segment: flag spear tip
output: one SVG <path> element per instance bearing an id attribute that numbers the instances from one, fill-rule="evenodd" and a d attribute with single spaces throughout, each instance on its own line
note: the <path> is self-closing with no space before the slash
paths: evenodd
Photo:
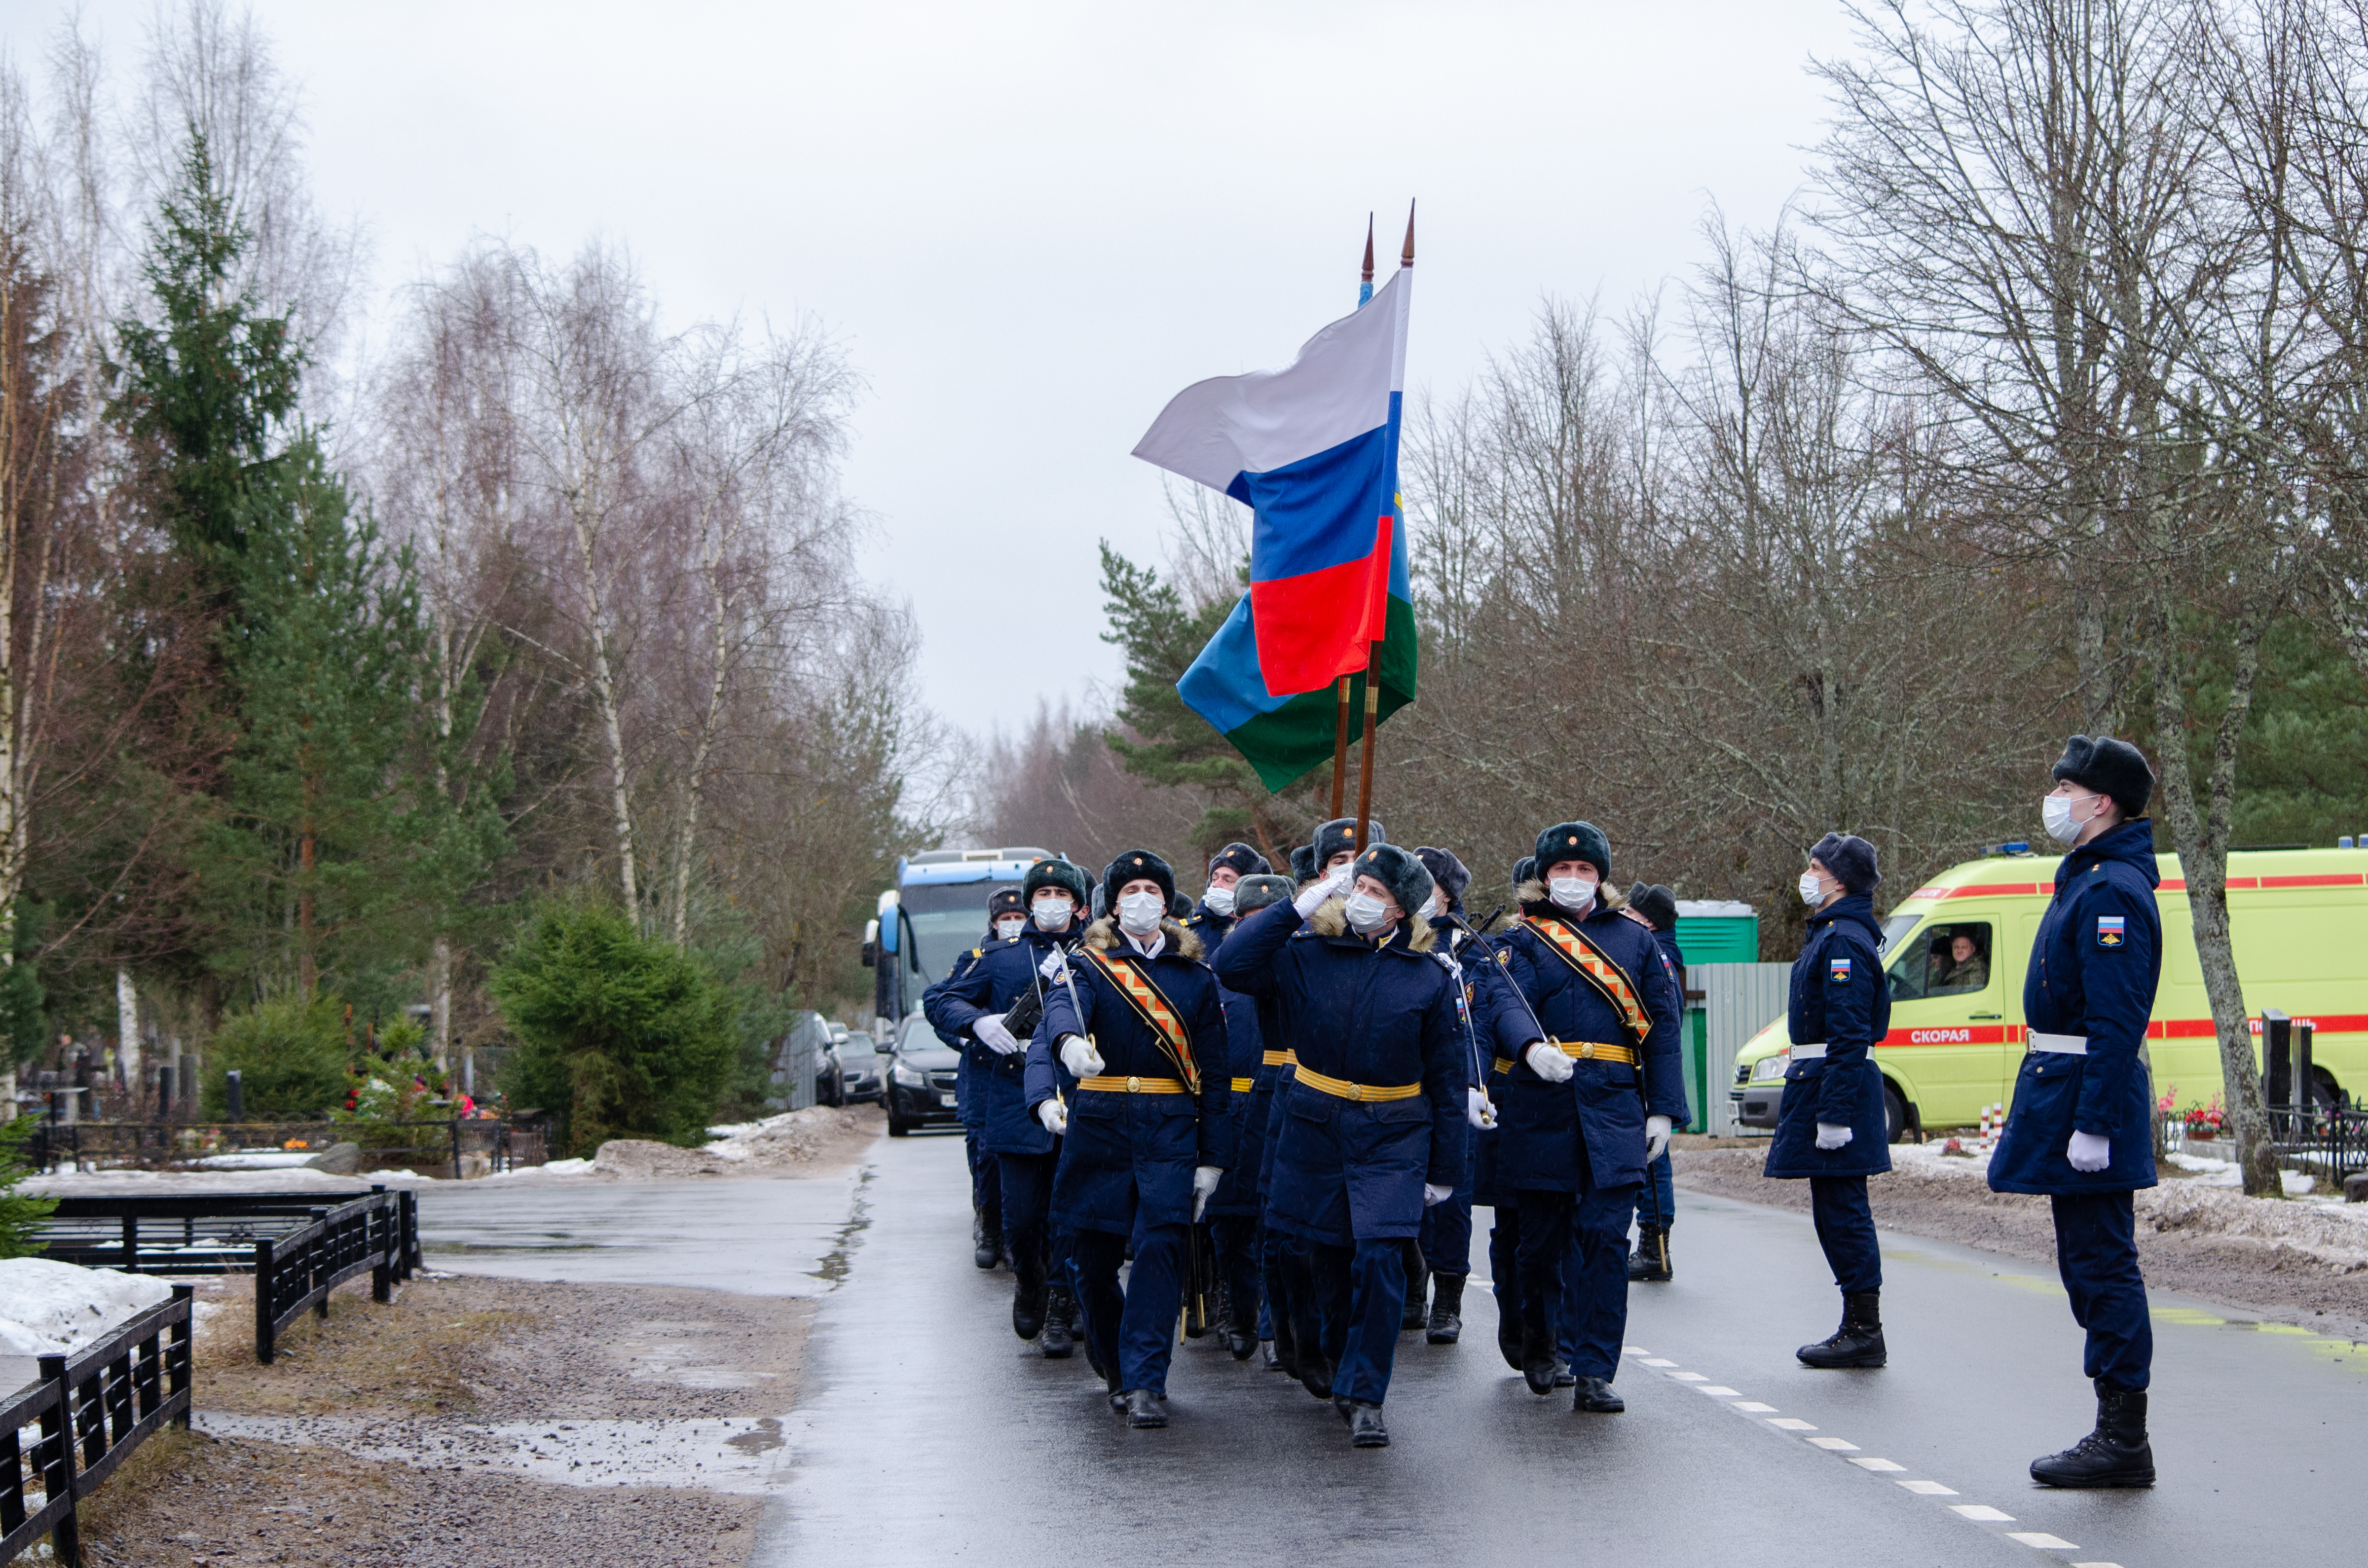
<path id="1" fill-rule="evenodd" d="M 1415 202 L 1410 199 L 1408 222 L 1401 259 L 1402 267 L 1409 267 L 1414 264 L 1415 247 Z"/>
<path id="2" fill-rule="evenodd" d="M 1371 284 L 1374 271 L 1374 224 L 1373 214 L 1369 211 L 1369 226 L 1362 264 L 1362 282 Z"/>

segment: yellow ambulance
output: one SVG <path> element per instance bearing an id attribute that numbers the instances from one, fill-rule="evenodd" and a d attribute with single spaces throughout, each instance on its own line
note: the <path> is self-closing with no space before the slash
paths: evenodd
<path id="1" fill-rule="evenodd" d="M 1884 960 L 1893 1004 L 1888 1031 L 1873 1053 L 1884 1074 L 1894 1141 L 1909 1128 L 1973 1127 L 1987 1108 L 2009 1100 L 2023 1050 L 2024 972 L 2060 859 L 2009 845 L 1998 854 L 1959 865 L 1907 895 L 1884 922 Z M 2228 884 L 2237 963 L 2257 1039 L 2264 1007 L 2313 1025 L 2313 1076 L 2319 1099 L 2368 1090 L 2368 848 L 2238 850 L 2229 857 Z M 2157 856 L 2165 960 L 2147 1043 L 2156 1096 L 2180 1108 L 2209 1103 L 2224 1084 L 2216 1039 L 2193 941 L 2185 882 L 2175 855 Z M 1742 1046 L 1729 1096 L 1738 1121 L 1752 1128 L 1775 1126 L 1790 1043 L 1782 1017 Z"/>

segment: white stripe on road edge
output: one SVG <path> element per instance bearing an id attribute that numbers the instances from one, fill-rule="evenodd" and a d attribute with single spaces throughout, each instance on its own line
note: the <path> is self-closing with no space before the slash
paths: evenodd
<path id="1" fill-rule="evenodd" d="M 1790 1417 L 1775 1417 L 1770 1419 L 1768 1424 L 1781 1430 L 1795 1432 L 1809 1432 L 1818 1430 L 1815 1426 L 1801 1419 Z"/>
<path id="2" fill-rule="evenodd" d="M 1981 1505 L 1950 1505 L 1952 1511 L 1968 1519 L 1987 1522 L 2015 1522 L 2014 1517 L 1992 1506 Z"/>
<path id="3" fill-rule="evenodd" d="M 1764 1414 L 1773 1412 L 1777 1407 L 1761 1403 L 1746 1401 L 1730 1407 L 1741 1411 L 1755 1414 Z"/>
<path id="4" fill-rule="evenodd" d="M 1886 1459 L 1867 1457 L 1850 1459 L 1850 1463 L 1872 1471 L 1889 1472 L 1904 1471 L 1907 1467 Z"/>
<path id="5" fill-rule="evenodd" d="M 2069 1568 L 2122 1568 L 2121 1564 L 2110 1562 L 2081 1562 L 2071 1564 Z"/>
<path id="6" fill-rule="evenodd" d="M 1669 1375 L 1672 1380 L 1682 1382 L 1702 1382 L 1707 1381 L 1704 1374 L 1688 1371 L 1672 1371 Z"/>
<path id="7" fill-rule="evenodd" d="M 1896 1484 L 1919 1495 L 1943 1496 L 1959 1494 L 1956 1491 L 1937 1482 L 1927 1480 L 1906 1480 L 1896 1483 Z"/>
<path id="8" fill-rule="evenodd" d="M 1837 1437 L 1812 1437 L 1805 1440 L 1812 1446 L 1829 1451 L 1857 1451 L 1859 1446 Z"/>
<path id="9" fill-rule="evenodd" d="M 1674 1368 L 1679 1364 L 1670 1359 L 1655 1358 L 1646 1358 L 1639 1363 L 1644 1366 L 1663 1369 Z"/>
<path id="10" fill-rule="evenodd" d="M 1701 1384 L 1696 1386 L 1696 1392 L 1717 1398 L 1738 1398 L 1738 1391 L 1721 1385 Z"/>
<path id="11" fill-rule="evenodd" d="M 2046 1532 L 2006 1532 L 2009 1538 L 2027 1546 L 2054 1550 L 2078 1550 L 2076 1545 Z"/>

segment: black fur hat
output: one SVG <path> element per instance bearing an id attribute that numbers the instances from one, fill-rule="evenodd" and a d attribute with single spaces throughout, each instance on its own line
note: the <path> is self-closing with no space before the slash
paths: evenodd
<path id="1" fill-rule="evenodd" d="M 1147 849 L 1133 849 L 1121 853 L 1105 869 L 1102 880 L 1102 905 L 1106 912 L 1115 913 L 1120 889 L 1127 883 L 1139 879 L 1150 879 L 1158 886 L 1163 897 L 1172 908 L 1178 897 L 1172 869 L 1160 856 Z"/>
<path id="2" fill-rule="evenodd" d="M 1026 903 L 1021 889 L 1006 887 L 997 890 L 991 897 L 988 913 L 990 929 L 996 920 L 1007 915 L 1027 914 Z"/>
<path id="3" fill-rule="evenodd" d="M 1239 877 L 1269 873 L 1273 869 L 1266 858 L 1249 845 L 1235 842 L 1229 844 L 1210 860 L 1207 870 L 1211 876 L 1221 867 L 1230 867 Z"/>
<path id="4" fill-rule="evenodd" d="M 1611 876 L 1611 849 L 1606 835 L 1592 824 L 1581 821 L 1557 824 L 1539 834 L 1534 846 L 1535 876 L 1543 876 L 1550 867 L 1565 860 L 1584 860 L 1596 868 L 1600 881 L 1608 881 Z"/>
<path id="5" fill-rule="evenodd" d="M 1471 880 L 1470 872 L 1451 850 L 1426 846 L 1417 847 L 1415 853 L 1442 892 L 1445 911 L 1461 911 L 1463 895 Z"/>
<path id="6" fill-rule="evenodd" d="M 1033 862 L 1025 874 L 1020 891 L 1023 901 L 1031 904 L 1039 890 L 1052 888 L 1068 892 L 1081 909 L 1089 902 L 1091 883 L 1085 869 L 1062 858 L 1050 858 Z"/>
<path id="7" fill-rule="evenodd" d="M 1431 874 L 1414 852 L 1378 841 L 1361 854 L 1354 864 L 1358 875 L 1373 877 L 1390 890 L 1391 897 L 1407 916 L 1416 915 L 1429 898 L 1434 885 Z"/>
<path id="8" fill-rule="evenodd" d="M 1169 915 L 1179 922 L 1190 918 L 1193 912 L 1193 902 L 1184 892 L 1178 892 L 1171 895 L 1169 903 Z"/>
<path id="9" fill-rule="evenodd" d="M 1356 819 L 1345 817 L 1325 823 L 1317 829 L 1314 850 L 1312 875 L 1318 874 L 1336 856 L 1355 848 Z M 1369 845 L 1384 845 L 1389 841 L 1382 824 L 1378 820 L 1368 819 Z"/>
<path id="10" fill-rule="evenodd" d="M 1512 872 L 1512 885 L 1516 892 L 1524 884 L 1535 879 L 1538 874 L 1537 863 L 1534 856 L 1524 856 L 1515 862 Z"/>
<path id="11" fill-rule="evenodd" d="M 1649 921 L 1656 933 L 1672 931 L 1677 916 L 1676 900 L 1673 890 L 1665 885 L 1639 883 L 1629 894 L 1629 905 Z"/>
<path id="12" fill-rule="evenodd" d="M 1261 908 L 1293 896 L 1294 888 L 1291 879 L 1269 873 L 1245 876 L 1235 887 L 1235 913 L 1236 917 L 1245 917 Z"/>
<path id="13" fill-rule="evenodd" d="M 2052 770 L 2055 780 L 2070 781 L 2110 797 L 2128 819 L 2144 815 L 2157 779 L 2141 752 L 2129 743 L 2114 738 L 2074 734 L 2068 738 L 2064 756 Z"/>
<path id="14" fill-rule="evenodd" d="M 1810 852 L 1810 858 L 1822 863 L 1850 893 L 1870 893 L 1883 879 L 1877 869 L 1877 848 L 1863 838 L 1829 832 Z"/>
<path id="15" fill-rule="evenodd" d="M 1314 857 L 1315 847 L 1312 845 L 1295 846 L 1290 851 L 1289 858 L 1292 879 L 1298 882 L 1304 882 L 1313 879 L 1315 874 Z"/>

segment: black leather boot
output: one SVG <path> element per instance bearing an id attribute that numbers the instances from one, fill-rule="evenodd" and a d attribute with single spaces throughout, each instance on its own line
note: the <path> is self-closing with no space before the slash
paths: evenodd
<path id="1" fill-rule="evenodd" d="M 1608 1381 L 1600 1377 L 1587 1376 L 1575 1379 L 1574 1412 L 1613 1414 L 1624 1412 L 1624 1401 L 1613 1392 Z"/>
<path id="2" fill-rule="evenodd" d="M 1390 1441 L 1380 1405 L 1359 1401 L 1351 1401 L 1349 1417 L 1352 1447 L 1358 1449 L 1388 1448 Z"/>
<path id="3" fill-rule="evenodd" d="M 1073 1292 L 1067 1285 L 1054 1284 L 1048 1287 L 1045 1311 L 1040 1344 L 1043 1355 L 1048 1358 L 1068 1359 L 1074 1352 L 1078 1309 Z"/>
<path id="4" fill-rule="evenodd" d="M 1302 1385 L 1312 1397 L 1327 1401 L 1332 1398 L 1332 1384 L 1336 1370 L 1332 1363 L 1325 1358 L 1319 1348 L 1302 1343 L 1296 1346 L 1296 1374 Z"/>
<path id="5" fill-rule="evenodd" d="M 1552 1394 L 1557 1374 L 1562 1369 L 1555 1349 L 1546 1302 L 1541 1298 L 1525 1295 L 1520 1311 L 1520 1367 L 1531 1392 L 1542 1398 Z"/>
<path id="6" fill-rule="evenodd" d="M 1795 1357 L 1809 1367 L 1823 1369 L 1879 1368 L 1886 1364 L 1887 1355 L 1879 1313 L 1879 1292 L 1845 1293 L 1842 1324 L 1827 1340 L 1797 1348 Z"/>
<path id="7" fill-rule="evenodd" d="M 1579 1381 L 1571 1370 L 1568 1364 L 1557 1356 L 1554 1369 L 1554 1388 L 1558 1389 L 1573 1388 Z"/>
<path id="8" fill-rule="evenodd" d="M 1465 1280 L 1464 1276 L 1435 1275 L 1434 1278 L 1433 1298 L 1426 1329 L 1426 1342 L 1434 1346 L 1456 1344 L 1461 1337 L 1461 1304 Z"/>
<path id="9" fill-rule="evenodd" d="M 1428 1319 L 1427 1292 L 1429 1276 L 1417 1244 L 1410 1242 L 1405 1244 L 1406 1285 L 1403 1304 L 1400 1329 L 1401 1333 L 1424 1330 Z"/>
<path id="10" fill-rule="evenodd" d="M 1508 1366 L 1519 1372 L 1522 1367 L 1522 1337 L 1518 1302 L 1508 1301 L 1501 1290 L 1496 1296 L 1498 1312 L 1497 1340 L 1501 1354 Z"/>
<path id="11" fill-rule="evenodd" d="M 1016 1285 L 1011 1315 L 1012 1325 L 1016 1335 L 1024 1340 L 1034 1340 L 1044 1327 L 1047 1291 L 1040 1270 L 1025 1269 L 1019 1273 Z"/>
<path id="12" fill-rule="evenodd" d="M 2044 1485 L 2070 1488 L 2115 1488 L 2153 1486 L 2156 1473 L 2146 1427 L 2146 1392 L 2111 1391 L 2100 1381 L 2096 1385 L 2098 1410 L 2096 1428 L 2067 1450 L 2034 1460 L 2029 1468 L 2032 1479 Z"/>
<path id="13" fill-rule="evenodd" d="M 1124 1391 L 1123 1399 L 1129 1426 L 1134 1428 L 1162 1428 L 1167 1425 L 1167 1416 L 1157 1396 L 1148 1390 Z"/>
<path id="14" fill-rule="evenodd" d="M 982 1271 L 993 1270 L 999 1259 L 1001 1251 L 1000 1230 L 992 1230 L 987 1226 L 982 1214 L 974 1210 L 973 1227 L 974 1266 Z"/>
<path id="15" fill-rule="evenodd" d="M 1631 1282 L 1668 1282 L 1673 1277 L 1668 1252 L 1668 1229 L 1647 1227 L 1640 1230 L 1637 1248 L 1628 1258 L 1627 1274 Z"/>

